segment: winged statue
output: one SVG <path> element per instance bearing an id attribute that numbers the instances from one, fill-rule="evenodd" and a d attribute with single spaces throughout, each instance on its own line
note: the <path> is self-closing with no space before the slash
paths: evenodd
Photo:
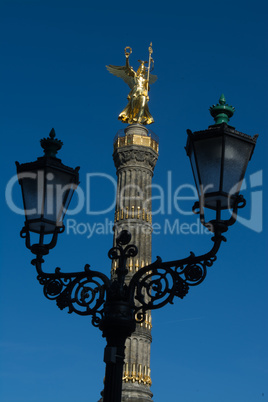
<path id="1" fill-rule="evenodd" d="M 136 123 L 146 125 L 155 122 L 149 111 L 148 104 L 149 98 L 148 94 L 150 89 L 150 85 L 154 83 L 157 79 L 157 76 L 150 73 L 153 68 L 153 60 L 151 56 L 152 52 L 152 44 L 150 44 L 149 51 L 149 63 L 146 61 L 138 60 L 140 65 L 136 73 L 129 63 L 129 57 L 132 52 L 130 47 L 125 47 L 125 52 L 126 62 L 125 66 L 118 66 L 110 65 L 106 66 L 108 71 L 112 74 L 122 79 L 129 86 L 131 90 L 128 95 L 128 103 L 124 110 L 119 114 L 118 119 L 125 123 L 131 124 Z M 144 65 L 148 64 L 148 67 Z"/>

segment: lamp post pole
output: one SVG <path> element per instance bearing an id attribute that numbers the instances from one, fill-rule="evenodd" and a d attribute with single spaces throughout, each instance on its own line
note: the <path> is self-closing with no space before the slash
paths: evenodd
<path id="1" fill-rule="evenodd" d="M 239 193 L 248 162 L 252 155 L 257 138 L 239 132 L 227 124 L 234 108 L 228 106 L 222 95 L 219 105 L 213 106 L 210 111 L 217 123 L 206 130 L 193 133 L 189 130 L 186 151 L 190 159 L 200 200 L 193 206 L 193 212 L 199 214 L 201 223 L 213 233 L 211 250 L 197 257 L 192 251 L 187 257 L 177 260 L 163 262 L 159 256 L 153 263 L 143 266 L 126 281 L 127 270 L 127 260 L 136 256 L 138 252 L 136 245 L 131 243 L 131 233 L 122 227 L 116 239 L 116 244 L 108 252 L 109 258 L 115 262 L 115 273 L 111 278 L 98 271 L 93 271 L 87 264 L 81 272 L 64 273 L 57 267 L 54 272 L 47 273 L 43 271 L 44 256 L 56 246 L 58 235 L 64 231 L 63 219 L 74 191 L 79 182 L 78 172 L 79 168 L 73 169 L 62 164 L 56 155 L 63 143 L 55 138 L 55 133 L 53 129 L 48 138 L 41 140 L 45 155 L 34 162 L 22 164 L 16 163 L 19 182 L 21 184 L 26 220 L 20 235 L 25 238 L 26 246 L 35 256 L 31 263 L 36 267 L 38 281 L 43 287 L 45 297 L 51 300 L 55 300 L 58 307 L 80 315 L 90 315 L 94 326 L 99 328 L 107 341 L 104 356 L 106 368 L 103 402 L 121 402 L 125 341 L 135 331 L 136 323 L 143 323 L 148 311 L 161 308 L 172 301 L 175 297 L 184 298 L 191 287 L 199 284 L 205 279 L 208 267 L 212 266 L 216 259 L 216 255 L 222 242 L 227 240 L 223 235 L 236 220 L 238 209 L 245 206 L 245 200 Z M 215 218 L 206 223 L 205 216 L 206 208 L 215 212 Z M 50 188 L 61 185 L 64 191 L 49 193 L 47 183 L 49 179 Z M 231 209 L 231 217 L 223 220 L 221 212 L 226 209 Z M 31 232 L 39 235 L 39 243 L 31 244 Z M 47 234 L 52 238 L 46 243 Z"/>

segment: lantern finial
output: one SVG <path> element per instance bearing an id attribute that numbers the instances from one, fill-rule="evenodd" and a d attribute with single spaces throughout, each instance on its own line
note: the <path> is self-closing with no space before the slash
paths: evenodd
<path id="1" fill-rule="evenodd" d="M 228 125 L 229 120 L 233 115 L 235 108 L 232 106 L 227 104 L 226 101 L 224 94 L 222 94 L 219 100 L 219 104 L 211 106 L 209 110 L 211 115 L 214 119 L 215 123 L 215 125 L 223 123 L 227 123 Z"/>
<path id="2" fill-rule="evenodd" d="M 41 139 L 40 141 L 41 145 L 44 150 L 45 156 L 52 157 L 56 157 L 58 150 L 60 150 L 63 144 L 63 142 L 62 141 L 55 138 L 56 136 L 56 134 L 54 128 L 52 128 L 50 132 L 49 137 Z"/>

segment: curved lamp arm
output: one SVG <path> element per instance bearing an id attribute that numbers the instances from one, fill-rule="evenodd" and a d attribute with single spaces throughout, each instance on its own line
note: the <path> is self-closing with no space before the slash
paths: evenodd
<path id="1" fill-rule="evenodd" d="M 216 259 L 216 255 L 222 242 L 227 240 L 221 233 L 228 231 L 229 226 L 234 224 L 237 218 L 237 210 L 244 207 L 246 202 L 242 195 L 238 195 L 235 201 L 230 219 L 226 220 L 221 219 L 221 206 L 218 202 L 216 209 L 216 219 L 205 223 L 204 204 L 201 200 L 193 205 L 193 212 L 200 214 L 200 222 L 214 234 L 212 240 L 214 244 L 210 251 L 197 257 L 192 251 L 187 258 L 167 262 L 163 262 L 160 257 L 153 263 L 141 269 L 132 276 L 129 285 L 129 302 L 136 300 L 133 304 L 136 315 L 136 320 L 140 322 L 144 321 L 146 311 L 160 308 L 168 303 L 172 304 L 175 296 L 182 299 L 188 292 L 190 286 L 195 286 L 199 284 L 205 279 L 207 271 L 207 267 L 211 267 Z"/>
<path id="2" fill-rule="evenodd" d="M 213 238 L 214 245 L 208 253 L 198 256 L 191 252 L 187 258 L 167 262 L 163 262 L 159 256 L 154 263 L 142 268 L 134 274 L 129 283 L 129 300 L 137 300 L 134 307 L 136 314 L 136 320 L 140 322 L 144 321 L 146 311 L 160 308 L 169 303 L 173 304 L 173 299 L 176 296 L 182 299 L 188 292 L 190 286 L 195 286 L 199 284 L 205 279 L 207 271 L 207 267 L 211 267 L 216 259 L 216 254 L 220 247 L 222 241 L 226 241 L 225 237 L 216 232 Z"/>
<path id="3" fill-rule="evenodd" d="M 74 312 L 80 315 L 92 315 L 92 324 L 98 328 L 99 324 L 103 317 L 103 309 L 106 298 L 106 293 L 111 285 L 110 279 L 104 274 L 100 272 L 90 270 L 90 266 L 86 264 L 83 272 L 62 273 L 59 267 L 55 268 L 55 273 L 47 273 L 43 272 L 42 267 L 43 259 L 39 254 L 32 262 L 32 263 L 36 268 L 38 274 L 37 278 L 40 284 L 43 285 L 44 296 L 50 300 L 56 300 L 57 305 L 61 310 L 68 307 L 70 313 Z"/>

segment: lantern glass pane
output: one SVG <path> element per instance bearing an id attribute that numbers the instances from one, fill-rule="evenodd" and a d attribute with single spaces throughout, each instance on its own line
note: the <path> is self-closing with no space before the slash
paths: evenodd
<path id="1" fill-rule="evenodd" d="M 244 177 L 248 162 L 250 158 L 253 146 L 254 145 L 242 139 L 229 136 L 226 136 L 225 143 L 224 167 L 223 178 L 223 191 L 229 194 L 235 195 L 239 193 L 241 187 L 242 181 Z"/>
<path id="2" fill-rule="evenodd" d="M 200 196 L 200 194 L 199 179 L 196 165 L 196 161 L 193 147 L 192 147 L 190 155 L 190 159 L 193 172 L 195 183 L 197 190 Z"/>
<path id="3" fill-rule="evenodd" d="M 66 191 L 65 196 L 64 208 L 63 209 L 61 219 L 63 220 L 65 215 L 67 211 L 73 195 L 76 188 L 76 185 L 73 184 L 72 183 L 69 191 Z"/>
<path id="4" fill-rule="evenodd" d="M 43 172 L 35 172 L 26 172 L 20 173 L 20 178 L 22 186 L 25 214 L 27 219 L 37 219 L 41 217 L 43 207 L 44 193 L 44 187 L 41 183 L 41 179 L 43 176 Z"/>
<path id="5" fill-rule="evenodd" d="M 195 142 L 195 146 L 197 166 L 200 176 L 200 185 L 203 189 L 203 193 L 205 194 L 213 193 L 219 191 L 220 187 L 221 170 L 222 150 L 222 137 L 214 137 L 201 140 Z"/>
<path id="6" fill-rule="evenodd" d="M 61 226 L 62 222 L 65 212 L 65 205 L 67 208 L 73 194 L 74 188 L 73 179 L 73 175 L 63 171 L 57 170 L 51 168 L 47 170 L 46 177 L 46 194 L 44 206 L 44 219 L 54 222 L 56 226 Z"/>

